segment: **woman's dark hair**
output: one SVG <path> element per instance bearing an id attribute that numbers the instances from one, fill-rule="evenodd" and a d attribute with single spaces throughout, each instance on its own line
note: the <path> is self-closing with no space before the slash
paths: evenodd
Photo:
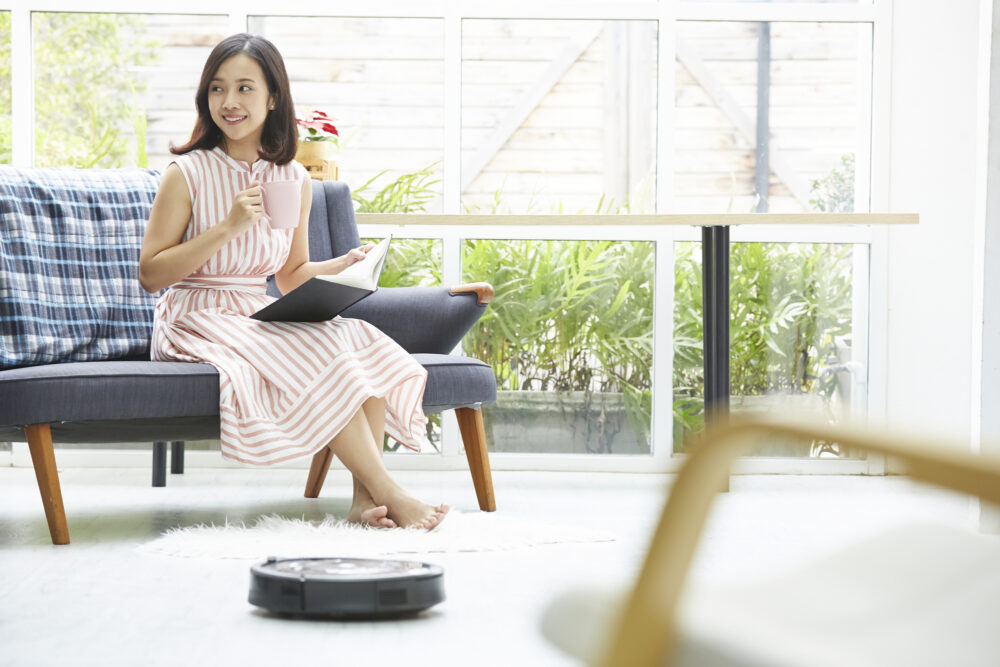
<path id="1" fill-rule="evenodd" d="M 296 154 L 298 136 L 294 106 L 291 98 L 289 82 L 282 57 L 274 45 L 265 38 L 245 33 L 239 33 L 226 38 L 213 49 L 205 64 L 196 95 L 198 117 L 189 142 L 179 147 L 171 146 L 170 151 L 178 156 L 198 149 L 211 149 L 223 143 L 224 135 L 211 117 L 208 102 L 208 93 L 211 81 L 224 61 L 241 53 L 255 59 L 264 73 L 269 94 L 274 101 L 274 109 L 269 112 L 262 130 L 259 157 L 280 165 L 288 164 Z"/>

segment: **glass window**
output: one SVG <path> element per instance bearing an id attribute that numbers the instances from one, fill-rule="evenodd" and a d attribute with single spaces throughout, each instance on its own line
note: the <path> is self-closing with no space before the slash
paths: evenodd
<path id="1" fill-rule="evenodd" d="M 467 212 L 496 213 L 652 212 L 655 205 L 656 85 L 657 22 L 653 21 L 521 20 L 466 19 L 462 23 L 462 205 Z"/>
<path id="2" fill-rule="evenodd" d="M 802 243 L 738 243 L 730 244 L 730 407 L 732 413 L 772 413 L 776 416 L 793 413 L 821 424 L 844 422 L 864 417 L 867 403 L 867 300 L 857 286 L 866 280 L 859 274 L 868 263 L 867 245 L 854 244 Z M 685 451 L 685 438 L 704 426 L 704 389 L 701 309 L 702 299 L 700 243 L 684 242 L 675 244 L 674 380 L 674 451 Z M 834 457 L 852 456 L 836 443 L 814 442 L 769 443 L 760 445 L 753 453 L 767 456 Z"/>
<path id="3" fill-rule="evenodd" d="M 12 108 L 11 85 L 11 12 L 0 12 L 0 163 L 9 164 L 12 160 Z"/>
<path id="4" fill-rule="evenodd" d="M 870 94 L 871 24 L 681 21 L 677 23 L 673 212 L 797 212 L 812 211 L 867 212 L 867 200 L 855 202 L 855 192 L 867 193 L 867 162 L 856 158 L 867 153 L 869 138 L 868 107 Z"/>
<path id="5" fill-rule="evenodd" d="M 227 19 L 223 16 L 183 16 L 37 12 L 32 14 L 35 91 L 35 165 L 42 166 L 110 167 L 139 166 L 161 169 L 170 161 L 169 144 L 187 141 L 195 121 L 194 95 L 207 53 L 226 33 Z"/>
<path id="6" fill-rule="evenodd" d="M 655 244 L 649 241 L 467 240 L 463 247 L 462 268 L 465 281 L 484 280 L 495 286 L 496 298 L 464 341 L 465 354 L 490 363 L 498 380 L 497 404 L 484 408 L 491 451 L 508 452 L 597 454 L 650 454 L 653 283 Z"/>
<path id="7" fill-rule="evenodd" d="M 441 182 L 444 135 L 444 23 L 443 19 L 290 17 L 250 17 L 248 29 L 273 41 L 285 59 L 296 107 L 301 113 L 308 109 L 321 110 L 333 117 L 340 133 L 339 178 L 349 184 L 361 212 L 442 212 Z"/>

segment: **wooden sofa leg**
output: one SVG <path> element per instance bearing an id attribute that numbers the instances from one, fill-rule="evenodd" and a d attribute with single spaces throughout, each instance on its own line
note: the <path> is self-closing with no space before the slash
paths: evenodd
<path id="1" fill-rule="evenodd" d="M 456 414 L 477 497 L 481 511 L 496 511 L 496 505 L 485 435 L 485 430 L 481 411 L 473 408 L 456 408 Z"/>
<path id="2" fill-rule="evenodd" d="M 53 544 L 70 544 L 69 535 L 55 460 L 50 428 L 49 424 L 40 424 L 25 426 L 25 433 L 36 476 L 51 537 Z"/>
<path id="3" fill-rule="evenodd" d="M 328 471 L 331 465 L 333 457 L 333 451 L 327 446 L 322 449 L 314 455 L 307 479 L 304 496 L 308 498 L 317 498 L 324 483 Z"/>

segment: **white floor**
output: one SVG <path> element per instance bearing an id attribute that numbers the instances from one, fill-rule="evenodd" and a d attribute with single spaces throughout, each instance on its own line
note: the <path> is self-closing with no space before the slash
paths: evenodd
<path id="1" fill-rule="evenodd" d="M 320 500 L 302 499 L 305 470 L 190 470 L 182 476 L 169 475 L 167 488 L 150 488 L 150 469 L 67 469 L 60 472 L 72 545 L 52 547 L 31 469 L 0 467 L 0 665 L 518 665 L 522 666 L 571 664 L 539 636 L 539 617 L 547 602 L 561 590 L 583 581 L 627 579 L 636 572 L 670 480 L 657 475 L 496 472 L 494 478 L 499 510 L 513 517 L 540 515 L 576 526 L 595 522 L 614 531 L 616 542 L 553 545 L 500 552 L 434 554 L 424 559 L 444 566 L 448 600 L 416 618 L 381 622 L 290 621 L 260 613 L 246 602 L 250 561 L 189 559 L 136 553 L 135 548 L 175 525 L 247 520 L 271 513 L 314 519 L 347 512 L 350 486 L 342 471 L 331 471 Z M 745 581 L 802 561 L 893 525 L 926 520 L 971 527 L 968 499 L 919 486 L 901 478 L 734 476 L 731 491 L 716 504 L 693 573 L 700 581 Z M 468 473 L 399 472 L 399 481 L 419 495 L 470 512 L 477 506 Z"/>

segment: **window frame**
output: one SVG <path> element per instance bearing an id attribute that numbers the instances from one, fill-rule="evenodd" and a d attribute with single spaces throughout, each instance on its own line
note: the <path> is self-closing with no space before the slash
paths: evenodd
<path id="1" fill-rule="evenodd" d="M 231 32 L 245 31 L 250 16 L 269 15 L 392 18 L 436 18 L 444 20 L 444 84 L 443 201 L 445 214 L 461 213 L 461 32 L 463 19 L 634 19 L 658 22 L 656 182 L 657 212 L 669 212 L 671 200 L 675 39 L 677 21 L 870 22 L 872 43 L 870 99 L 858 102 L 869 109 L 868 156 L 858 154 L 859 166 L 867 156 L 870 182 L 856 193 L 869 201 L 869 212 L 885 212 L 888 204 L 892 0 L 873 0 L 856 4 L 651 1 L 618 3 L 590 0 L 574 3 L 519 0 L 499 6 L 487 0 L 408 2 L 318 4 L 288 0 L 277 13 L 272 2 L 247 0 L 237 13 L 220 0 L 175 0 L 167 12 L 137 11 L 133 3 L 117 0 L 88 2 L 85 9 L 71 0 L 0 1 L 0 11 L 11 11 L 12 164 L 23 167 L 33 164 L 34 127 L 31 14 L 37 12 L 228 15 Z M 407 235 L 443 240 L 443 285 L 461 283 L 460 258 L 462 238 L 612 238 L 656 241 L 656 256 L 653 361 L 653 455 L 647 456 L 536 454 L 494 454 L 493 469 L 526 470 L 589 470 L 645 472 L 672 472 L 678 470 L 685 456 L 672 454 L 671 427 L 656 424 L 655 414 L 671 415 L 673 276 L 673 242 L 700 239 L 698 229 L 663 226 L 631 230 L 624 226 L 588 227 L 577 235 L 567 236 L 568 229 L 543 227 L 515 230 L 476 224 L 464 226 L 407 226 Z M 886 414 L 887 349 L 888 227 L 863 225 L 838 228 L 782 227 L 773 229 L 752 225 L 733 229 L 732 241 L 804 241 L 832 239 L 868 245 L 868 414 L 874 417 Z M 746 459 L 735 465 L 734 472 L 760 473 L 881 474 L 886 469 L 882 459 L 875 457 L 865 460 Z M 449 413 L 442 421 L 442 454 L 438 456 L 387 455 L 391 466 L 398 469 L 460 469 L 465 467 L 456 420 Z M 215 452 L 191 452 L 193 465 L 222 465 Z M 375 235 L 384 227 L 372 225 L 359 216 L 361 235 Z"/>

